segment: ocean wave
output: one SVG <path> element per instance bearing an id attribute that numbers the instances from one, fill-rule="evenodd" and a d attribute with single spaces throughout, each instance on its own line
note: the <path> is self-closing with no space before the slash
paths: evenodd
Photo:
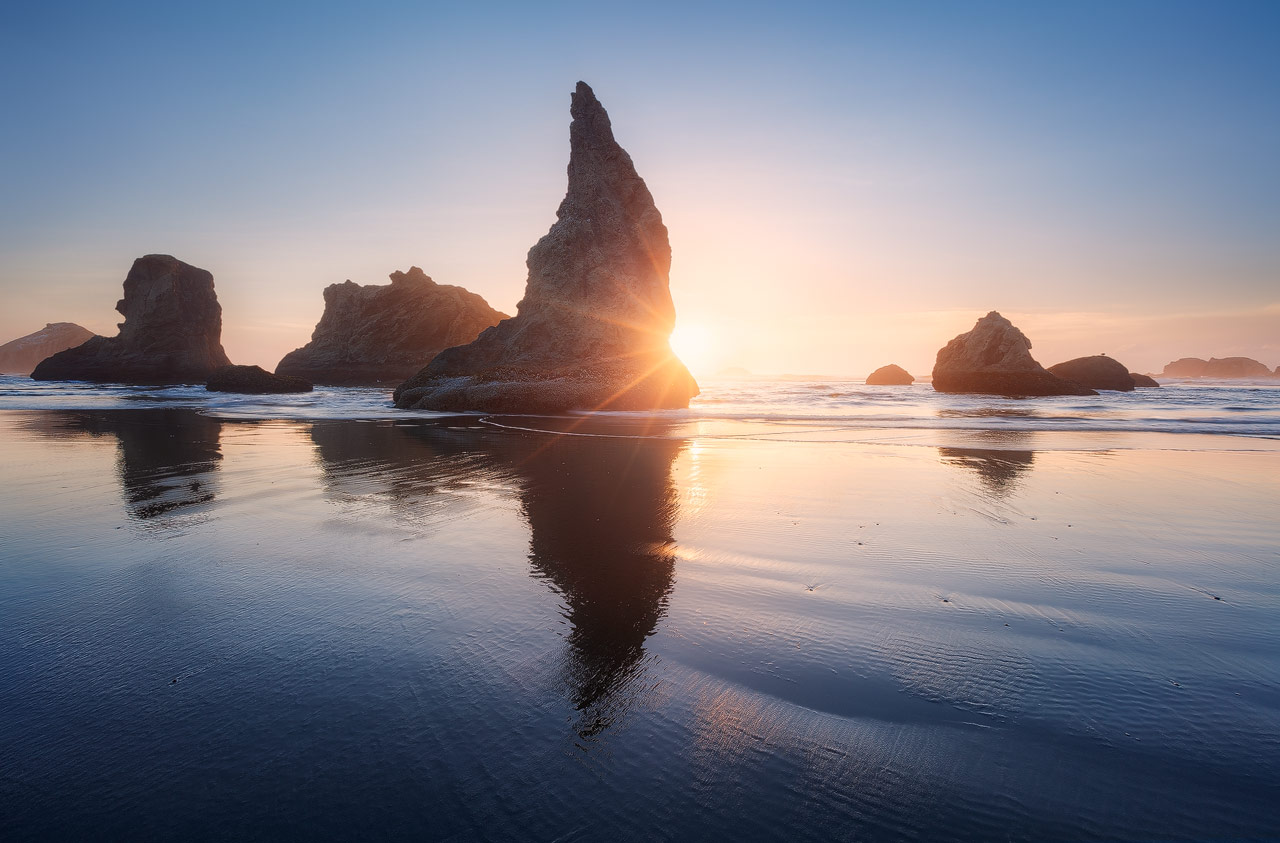
<path id="1" fill-rule="evenodd" d="M 671 424 L 706 422 L 754 422 L 785 425 L 833 425 L 848 429 L 1065 431 L 1190 433 L 1280 438 L 1280 384 L 1176 382 L 1161 388 L 1083 398 L 1077 396 L 1023 399 L 937 393 L 928 384 L 905 387 L 872 387 L 859 382 L 824 378 L 811 381 L 709 381 L 688 409 L 640 413 L 598 413 L 591 417 L 656 420 Z M 392 405 L 390 389 L 321 386 L 311 393 L 266 396 L 211 393 L 199 385 L 153 387 L 75 382 L 37 382 L 24 377 L 0 376 L 0 410 L 85 410 L 118 408 L 185 407 L 219 418 L 318 420 L 436 419 L 464 414 L 399 410 Z"/>

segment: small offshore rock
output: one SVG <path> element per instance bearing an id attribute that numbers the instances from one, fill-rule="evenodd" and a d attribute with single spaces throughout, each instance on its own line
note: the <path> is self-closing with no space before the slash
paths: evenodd
<path id="1" fill-rule="evenodd" d="M 867 376 L 865 383 L 869 385 L 910 385 L 914 383 L 914 377 L 904 369 L 893 363 L 879 368 Z"/>
<path id="2" fill-rule="evenodd" d="M 268 394 L 309 392 L 313 390 L 313 384 L 301 378 L 270 373 L 256 365 L 226 365 L 211 374 L 206 385 L 207 391 L 249 394 Z"/>
<path id="3" fill-rule="evenodd" d="M 1074 359 L 1048 367 L 1049 372 L 1061 378 L 1095 390 L 1132 391 L 1135 387 L 1135 383 L 1126 366 L 1105 355 L 1094 355 Z"/>
<path id="4" fill-rule="evenodd" d="M 1148 375 L 1130 372 L 1129 374 L 1133 381 L 1136 388 L 1157 388 L 1161 386 L 1156 380 Z"/>

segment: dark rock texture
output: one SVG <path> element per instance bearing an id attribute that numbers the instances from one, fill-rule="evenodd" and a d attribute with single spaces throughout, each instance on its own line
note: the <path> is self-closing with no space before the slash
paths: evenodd
<path id="1" fill-rule="evenodd" d="M 890 364 L 879 368 L 866 377 L 866 385 L 910 385 L 914 383 L 914 378 L 905 370 L 895 364 Z"/>
<path id="2" fill-rule="evenodd" d="M 41 330 L 0 345 L 0 372 L 18 374 L 28 374 L 44 359 L 58 352 L 78 346 L 95 336 L 91 331 L 77 324 L 66 322 L 48 324 Z"/>
<path id="3" fill-rule="evenodd" d="M 312 384 L 301 378 L 270 373 L 255 365 L 227 365 L 210 374 L 206 387 L 207 391 L 249 394 L 268 394 L 310 392 L 313 388 Z"/>
<path id="4" fill-rule="evenodd" d="M 676 318 L 669 288 L 670 249 L 667 230 L 643 180 L 639 177 L 628 154 L 615 141 L 607 114 L 588 85 L 580 81 L 572 97 L 568 189 L 551 230 L 529 251 L 527 287 L 516 316 L 484 331 L 472 344 L 444 350 L 422 370 L 395 390 L 397 407 L 500 412 L 556 412 L 574 409 L 643 409 L 685 407 L 699 389 L 686 368 L 672 353 L 667 342 Z"/>
<path id="5" fill-rule="evenodd" d="M 1148 375 L 1130 372 L 1129 374 L 1136 388 L 1157 388 L 1161 386 L 1156 380 Z"/>
<path id="6" fill-rule="evenodd" d="M 221 314 L 211 274 L 168 255 L 147 255 L 135 261 L 124 282 L 124 297 L 115 307 L 125 318 L 118 335 L 110 338 L 96 336 L 79 346 L 54 355 L 41 362 L 31 374 L 35 380 L 77 380 L 130 383 L 203 383 L 214 370 L 230 363 L 220 343 Z"/>
<path id="7" fill-rule="evenodd" d="M 957 336 L 939 351 L 932 376 L 934 390 L 951 393 L 979 393 L 1015 396 L 1097 395 L 1094 390 L 1060 378 L 1044 369 L 1030 354 L 1031 343 L 1015 326 L 997 312 L 993 311 L 978 320 L 971 332 Z"/>
<path id="8" fill-rule="evenodd" d="M 1254 359 L 1245 357 L 1230 357 L 1226 358 L 1211 358 L 1207 361 L 1199 358 L 1183 358 L 1166 364 L 1161 376 L 1177 378 L 1249 378 L 1268 377 L 1273 374 L 1267 366 Z"/>
<path id="9" fill-rule="evenodd" d="M 1095 355 L 1074 359 L 1048 367 L 1049 372 L 1061 378 L 1095 390 L 1132 391 L 1135 387 L 1135 383 L 1126 366 L 1111 358 L 1104 355 Z"/>
<path id="10" fill-rule="evenodd" d="M 418 267 L 411 267 L 408 272 L 392 272 L 390 285 L 358 285 L 350 281 L 329 286 L 324 290 L 325 310 L 308 344 L 284 356 L 275 372 L 329 385 L 371 385 L 383 382 L 399 383 L 412 376 L 445 348 L 471 342 L 485 329 L 509 317 L 490 307 L 482 297 L 459 286 L 437 284 Z"/>

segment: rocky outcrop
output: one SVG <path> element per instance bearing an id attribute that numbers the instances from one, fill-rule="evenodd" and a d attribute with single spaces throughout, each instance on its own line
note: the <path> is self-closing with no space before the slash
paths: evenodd
<path id="1" fill-rule="evenodd" d="M 1160 376 L 1172 378 L 1195 378 L 1203 376 L 1208 361 L 1198 358 L 1181 358 L 1165 365 Z"/>
<path id="2" fill-rule="evenodd" d="M 15 374 L 28 374 L 44 359 L 58 352 L 78 346 L 95 336 L 91 331 L 77 324 L 67 322 L 49 323 L 41 330 L 0 345 L 0 372 Z"/>
<path id="3" fill-rule="evenodd" d="M 276 367 L 276 373 L 304 378 L 314 383 L 333 385 L 372 385 L 384 382 L 399 384 L 417 372 L 445 348 L 471 342 L 485 329 L 508 317 L 490 307 L 482 297 L 461 287 L 436 283 L 418 267 L 412 267 L 406 272 L 392 272 L 390 285 L 358 285 L 350 281 L 328 286 L 324 291 L 325 310 L 308 344 L 286 355 Z"/>
<path id="4" fill-rule="evenodd" d="M 51 356 L 39 364 L 31 375 L 36 380 L 77 380 L 147 384 L 166 383 L 203 383 L 215 369 L 230 364 L 220 342 L 221 308 L 215 295 L 212 274 L 167 255 L 147 255 L 135 261 L 124 282 L 124 297 L 115 307 L 125 318 L 116 337 L 95 337 L 76 347 Z"/>
<path id="5" fill-rule="evenodd" d="M 1094 390 L 1060 378 L 1044 369 L 1030 354 L 1031 344 L 1024 334 L 997 312 L 993 311 L 978 320 L 971 332 L 957 336 L 939 351 L 932 376 L 934 390 L 951 393 L 979 393 L 1015 396 L 1095 395 Z"/>
<path id="6" fill-rule="evenodd" d="M 1227 358 L 1210 358 L 1205 369 L 1204 377 L 1223 378 L 1245 378 L 1268 377 L 1272 374 L 1268 367 L 1255 359 L 1244 357 L 1229 357 Z"/>
<path id="7" fill-rule="evenodd" d="M 1211 358 L 1207 361 L 1199 358 L 1183 358 L 1166 364 L 1161 376 L 1172 378 L 1221 378 L 1225 379 L 1269 377 L 1272 373 L 1268 367 L 1256 360 L 1245 357 L 1229 357 L 1227 358 Z"/>
<path id="8" fill-rule="evenodd" d="M 615 141 L 607 113 L 585 82 L 572 94 L 568 191 L 558 210 L 556 224 L 528 253 L 528 281 L 516 316 L 484 331 L 473 343 L 444 350 L 420 372 L 395 390 L 395 403 L 402 408 L 504 412 L 557 412 L 574 409 L 643 409 L 685 407 L 699 389 L 684 365 L 673 355 L 667 342 L 676 318 L 669 288 L 670 249 L 667 230 L 648 190 L 627 153 Z"/>
<path id="9" fill-rule="evenodd" d="M 270 373 L 255 365 L 228 365 L 218 369 L 210 375 L 206 385 L 207 391 L 248 394 L 272 394 L 309 392 L 313 390 L 313 385 L 301 378 Z"/>
<path id="10" fill-rule="evenodd" d="M 1061 378 L 1095 390 L 1132 391 L 1135 387 L 1134 380 L 1124 365 L 1113 359 L 1104 355 L 1095 355 L 1074 359 L 1048 367 L 1049 372 Z"/>
<path id="11" fill-rule="evenodd" d="M 1130 372 L 1129 374 L 1136 388 L 1157 388 L 1161 386 L 1156 380 L 1148 375 Z"/>
<path id="12" fill-rule="evenodd" d="M 890 364 L 879 368 L 866 377 L 865 384 L 870 385 L 912 385 L 915 379 L 905 370 L 895 364 Z"/>

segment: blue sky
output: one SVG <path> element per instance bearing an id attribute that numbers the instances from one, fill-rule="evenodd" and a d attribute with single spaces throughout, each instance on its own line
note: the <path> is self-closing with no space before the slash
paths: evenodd
<path id="1" fill-rule="evenodd" d="M 1031 336 L 1043 363 L 1104 350 L 1145 371 L 1177 356 L 1247 354 L 1280 365 L 1280 2 L 640 4 L 329 3 L 103 4 L 8 3 L 0 21 L 0 78 L 7 114 L 0 128 L 0 283 L 9 305 L 0 316 L 0 341 L 64 318 L 112 334 L 120 285 L 133 257 L 168 252 L 213 272 L 224 309 L 224 342 L 233 360 L 271 365 L 310 336 L 329 282 L 384 283 L 389 272 L 419 264 L 439 282 L 466 285 L 510 313 L 523 290 L 525 252 L 549 227 L 564 189 L 569 93 L 579 78 L 594 86 L 672 230 L 673 290 L 681 323 L 699 328 L 715 348 L 700 366 L 860 374 L 890 360 L 926 371 L 937 348 L 990 308 L 1007 313 Z"/>

